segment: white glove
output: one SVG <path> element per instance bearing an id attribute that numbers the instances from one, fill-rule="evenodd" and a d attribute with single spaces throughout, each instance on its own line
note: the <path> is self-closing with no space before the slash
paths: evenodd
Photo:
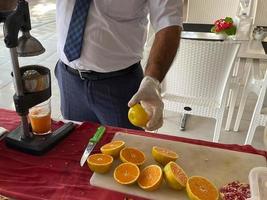
<path id="1" fill-rule="evenodd" d="M 128 103 L 128 106 L 131 107 L 140 102 L 142 106 L 148 114 L 149 118 L 149 120 L 147 124 L 146 125 L 145 129 L 151 131 L 155 130 L 161 127 L 163 123 L 163 111 L 164 105 L 161 98 L 160 89 L 160 82 L 157 80 L 149 76 L 145 76 L 143 79 L 137 92 L 131 99 Z"/>

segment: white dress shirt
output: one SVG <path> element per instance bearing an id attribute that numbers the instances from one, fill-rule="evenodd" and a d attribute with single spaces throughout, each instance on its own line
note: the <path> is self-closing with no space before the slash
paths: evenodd
<path id="1" fill-rule="evenodd" d="M 182 13 L 183 5 L 182 0 L 92 0 L 85 29 L 82 50 L 80 58 L 71 62 L 68 61 L 63 51 L 70 21 L 75 2 L 75 0 L 57 0 L 57 21 L 58 49 L 59 57 L 63 62 L 71 67 L 82 70 L 91 70 L 99 72 L 108 72 L 120 70 L 126 68 L 142 59 L 143 50 L 147 35 L 148 15 L 149 14 L 151 23 L 155 31 L 156 32 L 166 27 L 174 25 L 182 26 Z"/>

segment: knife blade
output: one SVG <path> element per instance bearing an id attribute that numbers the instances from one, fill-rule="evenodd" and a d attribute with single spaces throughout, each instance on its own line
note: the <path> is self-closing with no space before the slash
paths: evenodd
<path id="1" fill-rule="evenodd" d="M 105 131 L 105 127 L 103 126 L 99 126 L 96 131 L 92 138 L 91 137 L 84 152 L 81 158 L 80 162 L 80 166 L 82 167 L 86 161 L 91 152 L 94 148 L 97 143 L 98 142 L 99 142 L 103 135 Z"/>

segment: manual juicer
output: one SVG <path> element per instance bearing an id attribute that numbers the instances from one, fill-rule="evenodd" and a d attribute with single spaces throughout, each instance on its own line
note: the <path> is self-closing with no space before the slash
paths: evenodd
<path id="1" fill-rule="evenodd" d="M 31 26 L 28 2 L 24 0 L 15 0 L 17 3 L 16 9 L 1 11 L 1 6 L 0 9 L 0 22 L 4 22 L 4 40 L 7 48 L 9 48 L 11 57 L 13 70 L 12 75 L 15 89 L 14 102 L 16 111 L 21 118 L 21 125 L 14 130 L 13 132 L 9 133 L 5 139 L 7 146 L 33 154 L 39 155 L 42 154 L 51 148 L 61 139 L 69 134 L 74 127 L 73 123 L 70 122 L 65 124 L 50 134 L 44 136 L 32 135 L 31 126 L 28 121 L 28 114 L 30 108 L 47 100 L 51 97 L 51 79 L 50 70 L 47 68 L 42 66 L 34 65 L 20 67 L 18 57 L 36 56 L 42 54 L 45 50 L 39 41 L 30 35 Z M 13 2 L 12 6 L 14 6 L 14 0 L 10 1 L 0 0 L 0 6 L 4 2 Z M 19 31 L 22 31 L 22 36 L 18 39 Z M 24 75 L 31 75 L 28 78 Z"/>

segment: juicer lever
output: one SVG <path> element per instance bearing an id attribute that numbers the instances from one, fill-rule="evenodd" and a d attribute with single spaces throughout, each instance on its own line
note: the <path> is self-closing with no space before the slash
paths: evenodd
<path id="1" fill-rule="evenodd" d="M 31 30 L 30 16 L 29 11 L 28 2 L 27 2 L 24 0 L 19 0 L 18 3 L 16 10 L 13 12 L 6 18 L 4 26 L 4 30 L 5 40 L 4 38 L 5 43 L 8 48 L 13 48 L 18 46 L 18 34 L 20 30 L 24 32 L 27 32 Z"/>

